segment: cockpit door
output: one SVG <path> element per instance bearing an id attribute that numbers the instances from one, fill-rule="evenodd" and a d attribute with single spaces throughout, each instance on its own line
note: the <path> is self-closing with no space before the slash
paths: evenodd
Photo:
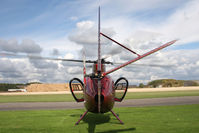
<path id="1" fill-rule="evenodd" d="M 116 81 L 114 85 L 115 87 L 115 101 L 120 102 L 123 100 L 126 94 L 128 87 L 128 80 L 126 78 L 122 77 L 120 78 Z"/>
<path id="2" fill-rule="evenodd" d="M 76 101 L 77 102 L 83 102 L 84 100 L 84 86 L 81 80 L 77 78 L 73 78 L 69 83 L 71 94 L 72 92 L 72 95 Z"/>

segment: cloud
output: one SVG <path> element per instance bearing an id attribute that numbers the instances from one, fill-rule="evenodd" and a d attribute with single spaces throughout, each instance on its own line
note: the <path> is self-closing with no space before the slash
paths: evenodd
<path id="1" fill-rule="evenodd" d="M 67 73 L 72 74 L 83 74 L 83 68 L 76 66 L 72 67 L 70 67 L 67 69 Z"/>
<path id="2" fill-rule="evenodd" d="M 145 12 L 150 11 L 155 9 L 160 11 L 163 10 L 168 9 L 172 9 L 173 7 L 180 6 L 185 2 L 187 1 L 185 0 L 176 0 L 174 3 L 173 0 L 146 0 L 148 1 L 142 0 L 124 0 L 126 1 L 120 0 L 115 0 L 114 2 L 110 0 L 102 0 L 102 8 L 107 8 L 114 7 L 108 10 L 115 10 L 117 15 L 118 12 L 126 13 L 128 14 L 130 12 Z"/>
<path id="3" fill-rule="evenodd" d="M 117 35 L 115 38 L 120 40 L 120 42 L 125 42 L 125 40 L 132 38 L 137 41 L 137 40 L 141 41 L 146 40 L 145 41 L 152 41 L 149 39 L 144 39 L 146 34 L 153 36 L 157 40 L 158 38 L 160 42 L 166 42 L 175 39 L 181 39 L 176 43 L 179 45 L 183 45 L 192 42 L 199 42 L 198 34 L 199 36 L 198 22 L 199 24 L 199 11 L 198 7 L 199 3 L 197 0 L 192 0 L 188 1 L 180 0 L 174 2 L 171 0 L 168 1 L 164 0 L 157 1 L 155 0 L 150 0 L 146 2 L 142 5 L 140 1 L 134 1 L 134 4 L 126 4 L 132 1 L 127 1 L 123 2 L 119 0 L 114 3 L 114 5 L 118 5 L 119 10 L 114 12 L 115 16 L 110 13 L 110 10 L 115 10 L 118 8 L 114 7 L 115 8 L 103 12 L 109 12 L 105 14 L 106 18 L 103 20 L 102 27 L 107 26 L 105 27 L 111 26 L 116 31 Z M 120 10 L 125 7 L 124 5 L 132 6 L 132 8 L 127 8 L 128 12 L 127 10 Z M 110 2 L 104 10 L 108 10 L 107 8 L 111 2 Z M 133 10 L 133 5 L 135 6 Z M 137 46 L 138 44 L 134 44 Z"/>
<path id="4" fill-rule="evenodd" d="M 68 53 L 63 57 L 66 59 L 74 59 L 74 55 L 70 53 Z"/>
<path id="5" fill-rule="evenodd" d="M 33 59 L 29 59 L 29 61 L 35 68 L 42 69 L 50 69 L 55 70 L 53 69 L 58 69 L 58 64 L 57 63 L 53 61 L 41 60 Z"/>
<path id="6" fill-rule="evenodd" d="M 69 40 L 78 44 L 84 47 L 82 49 L 79 53 L 79 57 L 82 57 L 82 51 L 85 50 L 86 58 L 92 59 L 96 59 L 97 57 L 98 32 L 96 27 L 98 26 L 92 21 L 81 21 L 76 24 L 76 28 L 73 33 L 70 34 L 68 38 L 69 38 Z M 101 44 L 103 45 L 102 49 L 102 53 L 104 51 L 107 51 L 103 49 L 109 49 L 111 45 L 112 47 L 112 42 L 109 40 L 103 37 L 101 37 Z M 113 29 L 113 28 L 108 27 L 110 28 L 103 28 L 102 31 L 105 34 L 110 37 L 112 37 L 115 33 Z M 106 53 L 107 54 L 111 52 Z"/>
<path id="7" fill-rule="evenodd" d="M 34 71 L 32 67 L 30 66 L 29 65 L 28 60 L 26 59 L 12 59 L 4 58 L 0 58 L 0 63 L 1 65 L 0 70 L 0 74 L 2 77 L 0 81 L 0 82 L 4 82 L 9 83 L 9 82 L 14 83 L 12 82 L 17 83 L 15 82 L 19 83 L 22 82 L 22 83 L 28 79 L 30 74 Z"/>
<path id="8" fill-rule="evenodd" d="M 174 65 L 171 67 L 160 67 L 142 66 L 144 67 L 136 66 L 131 66 L 124 68 L 122 68 L 122 71 L 118 71 L 112 74 L 114 78 L 115 77 L 115 73 L 117 73 L 117 75 L 121 74 L 131 80 L 135 80 L 131 82 L 135 84 L 137 83 L 134 81 L 138 80 L 143 81 L 141 82 L 146 83 L 151 80 L 157 79 L 161 79 L 170 78 L 183 80 L 184 79 L 189 80 L 193 80 L 198 78 L 198 63 L 197 65 L 198 59 L 198 54 L 199 50 L 197 49 L 195 50 L 172 50 L 161 52 L 149 56 L 141 60 L 140 63 L 145 64 L 149 64 Z"/>
<path id="9" fill-rule="evenodd" d="M 59 50 L 55 48 L 53 48 L 53 50 L 51 54 L 51 55 L 56 56 L 60 55 Z"/>
<path id="10" fill-rule="evenodd" d="M 73 77 L 77 75 L 77 77 L 82 77 L 82 70 L 77 65 L 75 66 L 63 66 L 61 62 L 57 62 L 41 60 L 18 59 L 8 58 L 0 58 L 0 65 L 1 63 L 0 72 L 0 82 L 13 83 L 25 83 L 33 81 L 45 82 L 54 83 L 62 83 L 69 82 L 69 80 Z"/>
<path id="11" fill-rule="evenodd" d="M 197 0 L 194 0 L 187 2 L 187 4 L 183 6 L 183 7 L 179 9 L 168 18 L 163 25 L 159 29 L 171 38 L 172 37 L 180 39 L 180 42 L 183 44 L 193 42 L 198 42 L 199 40 L 198 36 L 199 34 L 199 27 L 197 26 L 199 22 L 199 7 L 198 9 L 199 1 Z"/>
<path id="12" fill-rule="evenodd" d="M 78 44 L 95 44 L 97 39 L 97 33 L 95 29 L 94 28 L 94 23 L 91 21 L 82 21 L 84 22 L 80 22 L 76 24 L 77 29 L 76 30 L 72 35 L 69 35 L 69 40 L 70 40 L 77 43 Z"/>
<path id="13" fill-rule="evenodd" d="M 74 34 L 69 35 L 69 40 L 70 40 L 77 43 L 77 44 L 90 45 L 96 45 L 98 42 L 98 34 L 96 26 L 93 21 L 81 21 L 76 24 L 76 30 L 72 33 Z M 112 36 L 115 34 L 114 30 L 111 28 L 105 28 L 101 30 L 103 31 L 102 32 L 106 34 L 111 37 Z M 106 44 L 110 42 L 106 39 L 102 38 L 101 43 L 104 44 Z"/>
<path id="14" fill-rule="evenodd" d="M 33 54 L 37 53 L 41 53 L 42 49 L 41 47 L 32 40 L 28 39 L 23 40 L 20 45 L 16 39 L 5 40 L 1 39 L 0 40 L 0 50 L 3 51 L 10 52 L 19 53 L 17 52 L 24 53 Z"/>
<path id="15" fill-rule="evenodd" d="M 150 0 L 146 1 L 142 0 L 117 0 L 113 2 L 110 0 L 101 0 L 101 22 L 102 32 L 106 34 L 136 52 L 142 54 L 167 42 L 173 39 L 181 39 L 175 45 L 189 45 L 190 42 L 198 42 L 199 28 L 198 30 L 199 17 L 198 0 L 193 0 L 189 1 L 185 0 Z M 31 38 L 39 43 L 29 40 L 24 40 L 20 42 L 14 39 L 6 40 L 0 39 L 0 51 L 17 52 L 32 54 L 49 54 L 58 55 L 63 58 L 76 59 L 82 59 L 82 47 L 86 52 L 86 59 L 97 60 L 97 5 L 95 1 L 87 0 L 81 3 L 81 1 L 53 3 L 43 12 L 33 17 L 27 21 L 16 25 L 15 31 L 21 30 L 25 27 L 32 36 L 26 35 L 18 35 L 22 38 Z M 190 79 L 198 79 L 199 72 L 198 49 L 182 50 L 177 50 L 171 47 L 146 57 L 137 63 L 148 64 L 174 65 L 174 67 L 163 68 L 142 66 L 131 66 L 123 68 L 110 75 L 115 80 L 122 76 L 126 77 L 131 84 L 137 84 L 141 82 L 146 83 L 151 80 L 163 78 Z M 35 80 L 43 82 L 65 82 L 74 77 L 82 77 L 82 63 L 66 62 L 39 61 L 26 59 L 16 60 L 4 58 L 0 60 L 0 82 L 15 82 L 14 80 L 21 82 L 25 82 Z M 106 60 L 117 62 L 125 62 L 137 56 L 113 43 L 101 36 L 102 46 L 102 57 L 106 55 L 113 55 Z M 35 31 L 35 27 L 43 31 Z M 107 70 L 114 68 L 107 66 Z M 4 31 L 12 31 L 5 28 Z M 29 29 L 28 27 L 34 28 L 34 30 Z M 66 13 L 62 12 L 66 9 Z M 14 34 L 20 34 L 19 32 Z"/>
<path id="16" fill-rule="evenodd" d="M 151 23 L 150 25 L 146 25 L 143 21 L 134 19 L 126 19 L 124 17 L 122 24 L 120 20 L 122 18 L 107 21 L 109 26 L 112 23 L 116 22 L 116 25 L 113 26 L 116 31 L 120 33 L 122 37 L 123 41 L 120 41 L 126 46 L 130 48 L 140 54 L 142 54 L 167 42 L 173 39 L 181 39 L 175 45 L 181 45 L 185 44 L 187 45 L 191 42 L 198 42 L 199 29 L 196 27 L 199 22 L 198 17 L 199 14 L 197 6 L 199 5 L 198 1 L 193 0 L 184 4 L 184 5 L 178 8 L 171 14 L 159 23 Z M 165 69 L 151 68 L 151 73 L 146 67 L 146 70 L 142 68 L 142 70 L 139 74 L 137 69 L 133 68 L 132 69 L 126 68 L 124 74 L 132 70 L 136 70 L 136 78 L 138 78 L 141 73 L 146 73 L 146 76 L 142 78 L 145 83 L 150 80 L 160 78 L 193 79 L 197 79 L 197 75 L 189 70 L 197 70 L 198 66 L 192 62 L 197 62 L 195 57 L 195 61 L 191 56 L 185 58 L 183 52 L 189 54 L 193 52 L 195 55 L 198 53 L 191 50 L 184 51 L 178 50 L 180 51 L 175 51 L 171 54 L 167 54 L 166 49 L 157 53 L 139 61 L 147 64 L 157 64 L 176 65 L 176 69 L 172 68 Z M 132 54 L 127 51 L 122 49 L 121 53 L 113 57 L 113 60 L 119 62 L 124 62 L 134 58 Z M 136 29 L 130 24 L 126 21 L 132 22 L 132 20 L 137 27 Z M 123 26 L 123 31 L 114 27 L 121 27 L 126 24 L 128 26 Z M 130 34 L 129 35 L 128 29 L 134 29 Z M 129 79 L 136 81 L 132 75 Z M 168 51 L 172 51 L 171 47 Z M 186 59 L 186 62 L 182 61 Z M 167 56 L 163 55 L 166 54 Z M 124 32 L 127 31 L 127 33 Z"/>
<path id="17" fill-rule="evenodd" d="M 173 4 L 172 5 L 173 1 L 167 1 L 164 0 L 160 1 L 149 1 L 150 4 L 139 5 L 139 2 L 137 2 L 138 6 L 137 5 L 135 9 L 131 8 L 126 10 L 127 14 L 131 12 L 137 12 L 145 10 L 152 10 L 156 9 L 161 10 L 160 8 L 171 9 L 175 6 L 179 6 L 175 9 L 177 10 L 172 10 L 172 13 L 167 14 L 166 18 L 158 21 L 158 24 L 153 22 L 148 25 L 148 20 L 146 23 L 139 19 L 133 18 L 129 18 L 125 16 L 119 16 L 120 12 L 113 12 L 118 15 L 116 19 L 114 15 L 107 18 L 103 22 L 102 27 L 110 28 L 110 26 L 115 33 L 115 31 L 119 34 L 112 34 L 112 38 L 120 38 L 119 41 L 123 44 L 139 54 L 143 54 L 148 51 L 160 46 L 165 43 L 174 39 L 178 38 L 182 38 L 182 41 L 179 41 L 178 44 L 183 44 L 183 42 L 189 43 L 187 42 L 197 41 L 190 35 L 196 36 L 198 31 L 197 27 L 195 28 L 188 29 L 192 23 L 188 23 L 193 21 L 193 28 L 198 23 L 197 18 L 197 8 L 194 8 L 194 4 L 191 2 L 177 4 Z M 115 77 L 124 76 L 128 73 L 127 77 L 132 83 L 143 82 L 145 83 L 151 80 L 162 78 L 169 78 L 184 79 L 182 78 L 192 79 L 196 78 L 195 74 L 189 71 L 192 68 L 197 68 L 197 65 L 191 62 L 194 62 L 193 57 L 195 55 L 184 57 L 183 52 L 189 53 L 193 50 L 181 51 L 179 50 L 175 51 L 170 48 L 169 51 L 165 50 L 156 53 L 137 62 L 145 64 L 152 64 L 169 65 L 173 65 L 176 67 L 167 67 L 160 68 L 156 67 L 138 67 L 134 66 L 131 68 L 127 67 L 112 74 L 114 78 Z M 109 54 L 114 55 L 110 58 L 106 60 L 109 60 L 119 62 L 123 62 L 127 61 L 136 57 L 136 56 L 122 48 L 119 47 L 115 44 L 109 42 L 109 45 L 102 45 L 102 54 Z M 88 56 L 93 58 L 96 57 L 97 53 L 92 51 L 97 50 L 97 46 L 95 44 L 97 44 L 97 31 L 91 32 L 89 36 L 85 36 L 86 32 L 79 34 L 78 30 L 74 35 L 79 35 L 74 38 L 70 40 L 75 42 L 79 44 L 92 44 L 94 45 L 84 45 Z M 79 30 L 87 31 L 91 30 L 94 25 L 96 29 L 95 23 L 87 22 L 89 23 L 83 22 L 77 26 Z M 190 9 L 194 9 L 192 13 L 188 14 L 188 18 L 192 14 L 191 21 L 187 22 L 184 17 L 184 11 L 191 12 Z M 90 41 L 84 41 L 88 38 L 94 40 Z M 120 3 L 117 0 L 114 4 Z M 188 60 L 185 62 L 181 59 Z M 111 1 L 103 3 L 107 4 Z M 185 30 L 184 33 L 180 31 Z M 195 54 L 198 52 L 192 52 Z M 185 32 L 187 29 L 188 33 Z M 182 14 L 182 18 L 180 17 Z M 192 64 L 191 66 L 188 64 Z"/>

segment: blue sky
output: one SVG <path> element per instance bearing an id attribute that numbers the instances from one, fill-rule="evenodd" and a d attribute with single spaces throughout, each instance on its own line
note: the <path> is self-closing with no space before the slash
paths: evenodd
<path id="1" fill-rule="evenodd" d="M 55 1 L 54 2 L 49 0 L 44 1 L 40 1 L 20 0 L 14 2 L 12 1 L 8 1 L 6 0 L 5 2 L 1 3 L 1 9 L 0 13 L 2 17 L 0 18 L 1 32 L 1 36 L 10 37 L 23 36 L 27 34 L 30 36 L 36 34 L 45 34 L 49 32 L 52 33 L 56 31 L 60 34 L 61 31 L 65 29 L 65 31 L 67 31 L 66 29 L 70 30 L 70 28 L 72 25 L 74 26 L 71 22 L 67 23 L 68 11 L 65 12 L 55 9 L 56 5 L 57 5 Z"/>
<path id="2" fill-rule="evenodd" d="M 199 72 L 192 73 L 190 70 L 199 68 L 198 56 L 199 48 L 199 30 L 198 26 L 199 20 L 199 1 L 195 0 L 146 0 L 96 0 L 43 0 L 39 1 L 35 0 L 0 0 L 0 51 L 6 52 L 27 53 L 34 53 L 46 56 L 52 56 L 53 52 L 58 51 L 56 57 L 79 59 L 83 58 L 81 52 L 85 47 L 88 59 L 95 59 L 96 52 L 92 51 L 96 49 L 97 18 L 99 2 L 101 6 L 101 23 L 102 31 L 134 50 L 143 53 L 162 44 L 175 39 L 179 39 L 179 41 L 171 47 L 139 63 L 166 64 L 176 65 L 178 69 L 171 68 L 166 70 L 158 68 L 152 68 L 151 71 L 147 68 L 142 71 L 140 70 L 135 72 L 132 68 L 121 70 L 112 76 L 116 77 L 121 76 L 128 71 L 132 71 L 131 76 L 126 75 L 132 83 L 137 84 L 141 82 L 146 83 L 150 80 L 164 78 L 189 79 L 199 79 L 197 75 Z M 32 81 L 51 82 L 64 82 L 63 77 L 68 80 L 74 76 L 81 77 L 82 70 L 82 66 L 78 64 L 75 68 L 59 62 L 48 62 L 48 61 L 37 63 L 35 61 L 25 60 L 21 61 L 4 58 L 0 58 L 1 64 L 5 64 L 5 68 L 1 67 L 0 78 L 0 82 L 26 82 Z M 120 51 L 116 45 L 104 40 L 103 41 L 109 45 L 104 45 L 104 54 L 112 54 L 115 55 L 108 60 L 123 62 L 133 57 L 125 51 Z M 7 69 L 15 69 L 16 75 L 15 81 L 7 73 L 6 65 L 11 67 Z M 45 66 L 53 66 L 45 70 L 38 64 Z M 27 72 L 25 73 L 20 70 L 25 65 Z M 48 74 L 56 69 L 53 73 L 55 77 Z M 162 62 L 151 62 L 155 60 L 162 60 Z M 23 62 L 21 66 L 16 66 L 19 62 Z M 40 73 L 47 76 L 42 77 Z M 29 77 L 25 81 L 24 77 Z M 34 69 L 33 73 L 30 72 Z M 147 73 L 147 75 L 142 74 Z"/>

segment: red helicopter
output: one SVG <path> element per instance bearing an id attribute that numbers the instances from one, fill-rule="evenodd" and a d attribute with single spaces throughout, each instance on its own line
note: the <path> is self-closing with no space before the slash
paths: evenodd
<path id="1" fill-rule="evenodd" d="M 86 111 L 76 123 L 77 126 L 79 123 L 84 117 L 88 112 L 97 113 L 105 113 L 110 111 L 120 122 L 122 125 L 123 123 L 119 118 L 113 111 L 114 103 L 117 102 L 121 102 L 124 98 L 126 94 L 128 87 L 128 81 L 127 79 L 123 77 L 119 78 L 115 83 L 109 75 L 109 74 L 124 67 L 145 57 L 175 43 L 178 40 L 174 40 L 167 43 L 146 53 L 141 55 L 135 52 L 116 41 L 104 34 L 100 31 L 100 8 L 99 6 L 98 13 L 98 58 L 96 61 L 84 60 L 84 67 L 83 69 L 84 79 L 83 83 L 80 79 L 76 78 L 73 78 L 69 83 L 70 89 L 72 94 L 74 98 L 77 102 L 84 102 L 85 107 L 87 111 Z M 137 55 L 137 57 L 113 69 L 106 71 L 105 68 L 105 64 L 111 64 L 111 62 L 108 62 L 101 58 L 101 45 L 100 41 L 101 36 L 102 36 L 112 41 L 127 50 Z M 85 63 L 93 63 L 93 72 L 90 74 L 86 75 L 86 70 Z M 79 95 L 75 92 L 79 90 L 83 90 L 83 95 L 79 98 L 78 99 Z M 116 92 L 120 92 L 120 97 L 116 96 Z"/>
<path id="2" fill-rule="evenodd" d="M 84 78 L 83 82 L 78 78 L 74 78 L 69 82 L 70 90 L 74 98 L 77 102 L 84 102 L 85 107 L 87 111 L 85 112 L 75 124 L 78 125 L 79 123 L 84 117 L 88 112 L 97 113 L 105 113 L 110 111 L 119 121 L 122 125 L 123 123 L 119 118 L 113 111 L 114 103 L 117 102 L 121 102 L 124 98 L 126 94 L 128 87 L 128 81 L 125 77 L 120 77 L 115 83 L 113 80 L 109 75 L 109 74 L 143 58 L 164 48 L 171 45 L 177 41 L 178 40 L 174 40 L 169 42 L 141 55 L 135 52 L 116 41 L 104 34 L 100 31 L 100 8 L 99 6 L 98 13 L 98 59 L 94 61 L 88 60 L 80 60 L 66 59 L 54 58 L 35 56 L 30 55 L 26 56 L 22 55 L 18 55 L 13 53 L 0 53 L 0 56 L 17 56 L 23 58 L 40 59 L 49 60 L 62 61 L 83 62 L 84 66 L 83 70 Z M 105 66 L 107 64 L 112 64 L 112 62 L 107 61 L 106 62 L 104 58 L 101 58 L 101 45 L 100 40 L 101 36 L 102 36 L 112 41 L 127 50 L 136 55 L 137 55 L 137 57 L 113 69 L 106 71 Z M 93 72 L 90 74 L 86 74 L 86 63 L 93 63 Z M 78 92 L 81 91 L 83 95 L 82 95 Z"/>

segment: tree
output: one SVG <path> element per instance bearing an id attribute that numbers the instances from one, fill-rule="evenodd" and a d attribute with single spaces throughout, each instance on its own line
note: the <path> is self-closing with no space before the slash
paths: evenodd
<path id="1" fill-rule="evenodd" d="M 140 83 L 139 86 L 139 88 L 144 88 L 144 84 L 142 83 Z"/>

